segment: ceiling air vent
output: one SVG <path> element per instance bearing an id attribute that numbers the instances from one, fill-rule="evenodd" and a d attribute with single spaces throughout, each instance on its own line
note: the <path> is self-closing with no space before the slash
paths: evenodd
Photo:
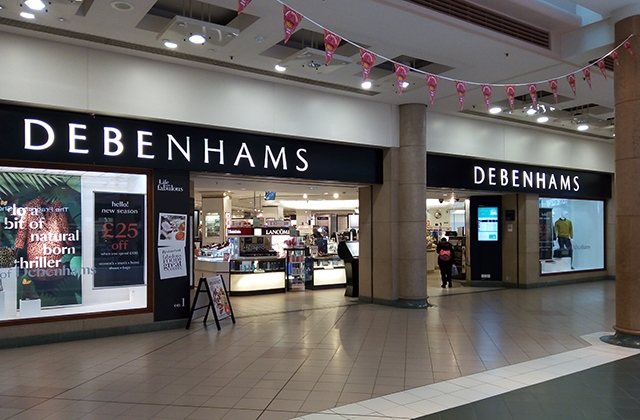
<path id="1" fill-rule="evenodd" d="M 548 31 L 538 28 L 467 2 L 462 0 L 405 0 L 410 2 L 438 12 L 464 21 L 520 40 L 534 45 L 548 49 L 550 48 L 550 35 Z"/>

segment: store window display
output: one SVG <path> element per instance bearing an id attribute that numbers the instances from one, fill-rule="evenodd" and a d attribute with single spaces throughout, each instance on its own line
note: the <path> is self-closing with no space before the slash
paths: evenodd
<path id="1" fill-rule="evenodd" d="M 539 198 L 540 250 L 541 273 L 545 274 L 583 270 L 604 269 L 604 202 L 599 200 L 587 200 L 556 198 Z"/>

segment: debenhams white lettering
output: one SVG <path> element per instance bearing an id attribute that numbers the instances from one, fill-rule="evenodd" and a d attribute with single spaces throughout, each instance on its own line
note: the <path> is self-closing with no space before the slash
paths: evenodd
<path id="1" fill-rule="evenodd" d="M 53 145 L 56 140 L 54 129 L 44 121 L 36 119 L 24 119 L 24 149 L 38 151 L 46 150 Z M 68 123 L 69 153 L 80 154 L 89 154 L 88 145 L 93 143 L 86 136 L 87 125 L 82 124 Z M 120 156 L 126 151 L 122 133 L 117 127 L 103 127 L 103 135 L 102 140 L 104 156 Z M 168 161 L 173 161 L 175 156 L 184 158 L 187 162 L 191 162 L 191 144 L 190 137 L 186 136 L 183 144 L 171 134 L 167 134 Z M 263 167 L 276 169 L 280 167 L 284 170 L 288 170 L 287 149 L 284 147 L 274 150 L 269 145 L 265 145 Z M 140 130 L 136 132 L 137 159 L 155 159 L 155 154 L 152 153 L 154 132 Z M 210 154 L 217 153 L 218 157 L 217 161 L 219 165 L 225 165 L 225 155 L 224 140 L 218 140 L 217 147 L 211 146 L 208 138 L 204 138 L 203 157 L 203 163 L 210 164 Z M 243 142 L 235 158 L 233 165 L 238 166 L 244 161 L 254 169 L 255 165 L 252 153 L 247 144 Z M 303 148 L 298 148 L 295 152 L 296 163 L 295 170 L 299 172 L 304 172 L 308 170 L 309 164 L 305 156 L 308 151 Z M 44 141 L 38 144 L 34 143 L 32 132 L 42 128 L 46 134 Z"/>
<path id="2" fill-rule="evenodd" d="M 492 167 L 484 168 L 480 166 L 474 166 L 474 184 L 478 185 L 487 184 L 493 186 L 497 186 L 517 188 L 531 188 L 541 190 L 554 190 L 558 191 L 567 190 L 580 191 L 579 176 L 561 175 L 549 174 L 539 171 L 528 171 L 516 169 L 509 170 L 505 168 L 498 168 Z"/>

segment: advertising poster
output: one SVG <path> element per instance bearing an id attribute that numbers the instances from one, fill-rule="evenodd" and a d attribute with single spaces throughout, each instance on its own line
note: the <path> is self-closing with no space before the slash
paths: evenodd
<path id="1" fill-rule="evenodd" d="M 94 288 L 126 286 L 144 284 L 144 257 L 145 231 L 144 220 L 145 211 L 143 194 L 134 194 L 94 192 L 95 208 Z"/>
<path id="2" fill-rule="evenodd" d="M 186 243 L 186 238 L 187 214 L 181 214 L 159 213 L 159 229 L 158 246 L 180 246 L 184 247 Z"/>
<path id="3" fill-rule="evenodd" d="M 162 248 L 158 248 L 158 257 L 160 270 L 159 274 L 161 280 L 169 279 L 188 275 L 187 274 L 185 252 L 184 247 L 164 247 Z"/>
<path id="4" fill-rule="evenodd" d="M 222 276 L 218 275 L 214 276 L 205 277 L 211 294 L 211 298 L 213 305 L 215 311 L 219 320 L 227 318 L 231 316 L 231 310 L 224 287 Z"/>
<path id="5" fill-rule="evenodd" d="M 552 219 L 552 208 L 539 208 L 539 259 L 552 259 L 553 242 Z"/>
<path id="6" fill-rule="evenodd" d="M 28 300 L 39 299 L 41 308 L 82 304 L 81 277 L 83 273 L 81 250 L 81 176 L 22 172 L 0 172 L 0 246 L 2 258 L 0 267 L 18 267 L 17 290 L 17 299 Z"/>

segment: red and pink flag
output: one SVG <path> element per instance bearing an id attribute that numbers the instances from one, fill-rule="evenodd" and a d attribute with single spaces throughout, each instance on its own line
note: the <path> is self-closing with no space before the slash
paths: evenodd
<path id="1" fill-rule="evenodd" d="M 610 54 L 616 65 L 617 66 L 619 67 L 620 65 L 619 61 L 618 54 L 617 50 L 615 50 L 610 53 L 612 54 Z"/>
<path id="2" fill-rule="evenodd" d="M 481 88 L 484 100 L 486 105 L 486 109 L 489 110 L 490 106 L 490 102 L 492 91 L 492 86 L 490 85 L 481 85 Z"/>
<path id="3" fill-rule="evenodd" d="M 429 93 L 432 106 L 434 103 L 436 91 L 438 85 L 439 77 L 435 75 L 430 74 L 426 74 L 426 81 L 429 91 Z"/>
<path id="4" fill-rule="evenodd" d="M 297 27 L 302 20 L 303 16 L 287 6 L 283 4 L 284 26 L 284 32 L 285 34 L 284 43 L 286 43 Z"/>
<path id="5" fill-rule="evenodd" d="M 601 59 L 597 61 L 597 65 L 603 75 L 606 81 L 607 78 L 606 67 L 604 59 Z"/>
<path id="6" fill-rule="evenodd" d="M 591 75 L 590 70 L 587 66 L 587 68 L 583 69 L 583 72 L 585 79 L 587 82 L 591 90 L 592 86 L 591 81 Z"/>
<path id="7" fill-rule="evenodd" d="M 363 72 L 363 80 L 366 81 L 369 75 L 371 68 L 372 68 L 376 58 L 375 54 L 365 49 L 361 48 L 360 50 L 360 54 Z"/>
<path id="8" fill-rule="evenodd" d="M 534 109 L 537 109 L 537 85 L 535 84 L 529 84 L 527 87 L 532 100 Z"/>
<path id="9" fill-rule="evenodd" d="M 242 13 L 243 10 L 248 6 L 251 1 L 252 0 L 238 0 L 238 14 Z"/>
<path id="10" fill-rule="evenodd" d="M 394 62 L 394 66 L 397 83 L 398 90 L 398 94 L 401 95 L 404 87 L 404 84 L 406 81 L 407 76 L 409 72 L 409 68 L 406 66 L 401 64 L 395 63 Z"/>
<path id="11" fill-rule="evenodd" d="M 324 33 L 324 40 L 326 60 L 326 65 L 330 65 L 329 64 L 332 58 L 341 41 L 341 37 L 328 31 L 325 28 Z"/>
<path id="12" fill-rule="evenodd" d="M 512 110 L 514 110 L 515 104 L 514 105 L 515 93 L 515 86 L 511 85 L 507 85 L 509 86 L 505 86 L 505 88 L 509 101 L 510 106 Z"/>
<path id="13" fill-rule="evenodd" d="M 631 44 L 630 40 L 626 40 L 624 44 L 625 49 L 631 54 L 631 56 L 635 58 L 635 54 L 632 48 L 632 44 Z"/>
<path id="14" fill-rule="evenodd" d="M 571 74 L 567 76 L 567 80 L 574 94 L 575 97 L 576 95 L 576 83 L 575 74 Z"/>
<path id="15" fill-rule="evenodd" d="M 554 79 L 549 81 L 549 85 L 554 97 L 556 104 L 558 101 L 558 83 L 557 79 Z"/>
<path id="16" fill-rule="evenodd" d="M 456 90 L 457 92 L 460 105 L 460 109 L 463 109 L 466 91 L 466 82 L 459 81 L 455 81 Z"/>

